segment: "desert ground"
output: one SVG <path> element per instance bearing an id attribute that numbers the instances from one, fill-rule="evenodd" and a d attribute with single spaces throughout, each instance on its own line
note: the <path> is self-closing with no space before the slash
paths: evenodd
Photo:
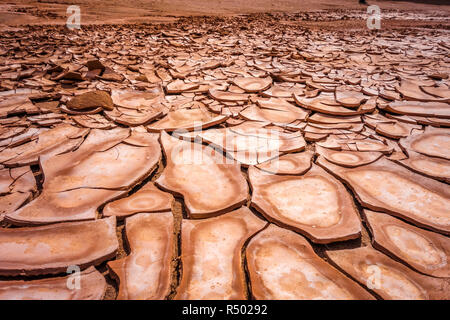
<path id="1" fill-rule="evenodd" d="M 0 1 L 0 299 L 277 299 L 388 299 L 450 299 L 450 6 L 443 1 L 367 1 L 381 9 L 380 28 L 368 28 L 367 6 L 353 1 L 184 0 L 164 1 Z M 80 28 L 67 28 L 67 8 L 73 4 L 80 7 Z"/>

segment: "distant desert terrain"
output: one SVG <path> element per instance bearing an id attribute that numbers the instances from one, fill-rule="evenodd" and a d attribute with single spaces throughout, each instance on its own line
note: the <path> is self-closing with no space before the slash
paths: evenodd
<path id="1" fill-rule="evenodd" d="M 35 24 L 63 24 L 66 20 L 66 10 L 69 5 L 76 5 L 80 6 L 82 17 L 81 24 L 123 24 L 172 22 L 178 17 L 194 15 L 199 16 L 203 15 L 230 16 L 242 14 L 268 12 L 274 13 L 281 12 L 308 12 L 322 10 L 341 12 L 343 17 L 347 14 L 343 11 L 365 11 L 367 6 L 359 4 L 357 0 L 344 0 L 340 1 L 324 0 L 286 0 L 282 1 L 256 0 L 243 1 L 239 0 L 198 0 L 194 1 L 184 0 L 138 0 L 134 1 L 114 0 L 44 0 L 40 1 L 20 0 L 16 1 L 0 0 L 0 24 L 12 25 Z M 395 10 L 424 13 L 431 17 L 436 16 L 449 16 L 450 5 L 444 5 L 445 1 L 372 1 L 368 4 L 379 6 L 382 12 L 391 12 L 395 17 Z M 416 21 L 408 21 L 414 25 Z"/>

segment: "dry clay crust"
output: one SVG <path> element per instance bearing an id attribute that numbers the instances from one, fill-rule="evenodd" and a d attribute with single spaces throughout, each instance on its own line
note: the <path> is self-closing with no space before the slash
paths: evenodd
<path id="1" fill-rule="evenodd" d="M 75 265 L 82 269 L 88 266 L 95 265 L 114 257 L 118 248 L 118 242 L 115 229 L 116 225 L 115 217 L 105 219 L 83 222 L 62 223 L 30 228 L 14 228 L 0 229 L 0 264 L 0 275 L 12 276 L 17 275 L 34 275 L 66 272 L 68 267 Z"/>
<path id="2" fill-rule="evenodd" d="M 94 267 L 90 267 L 79 274 L 79 280 L 80 288 L 75 287 L 77 284 L 73 274 L 65 277 L 49 278 L 37 280 L 25 281 L 0 281 L 0 300 L 101 300 L 104 296 L 107 287 L 105 279 Z"/>
<path id="3" fill-rule="evenodd" d="M 126 241 L 131 251 L 130 255 L 122 259 L 108 262 L 108 266 L 114 277 L 119 283 L 119 291 L 117 299 L 122 300 L 132 299 L 134 300 L 139 299 L 160 300 L 165 298 L 170 292 L 171 275 L 170 264 L 172 259 L 173 249 L 173 228 L 174 228 L 172 212 L 162 212 L 158 213 L 141 213 L 133 216 L 126 219 Z"/>
<path id="4" fill-rule="evenodd" d="M 366 210 L 364 210 L 366 221 L 373 237 L 372 242 L 373 247 L 393 256 L 417 271 L 435 277 L 446 277 L 450 278 L 450 239 L 442 235 L 415 227 L 391 216 L 383 213 Z"/>
<path id="5" fill-rule="evenodd" d="M 436 300 L 441 299 L 448 300 L 450 297 L 450 284 L 449 279 L 435 278 L 423 275 L 414 271 L 411 269 L 368 246 L 354 249 L 340 250 L 333 251 L 327 250 L 326 254 L 332 262 L 357 281 L 371 290 L 382 298 L 388 300 Z"/>
<path id="6" fill-rule="evenodd" d="M 241 255 L 242 248 L 247 240 L 254 234 L 265 226 L 266 222 L 258 218 L 245 206 L 239 209 L 217 217 L 199 220 L 182 220 L 182 246 L 181 255 L 183 270 L 182 279 L 177 291 L 176 299 L 191 300 L 217 299 L 236 300 L 246 299 L 246 283 Z"/>
<path id="7" fill-rule="evenodd" d="M 115 216 L 119 219 L 138 213 L 148 212 L 146 213 L 170 211 L 173 198 L 171 194 L 161 191 L 153 183 L 149 182 L 143 186 L 143 187 L 133 194 L 127 197 L 106 204 L 103 210 L 103 216 L 107 217 L 111 216 Z"/>
<path id="8" fill-rule="evenodd" d="M 194 218 L 214 216 L 231 210 L 244 204 L 247 198 L 248 190 L 247 182 L 242 174 L 238 163 L 227 163 L 227 159 L 210 148 L 202 145 L 180 140 L 170 136 L 166 132 L 161 132 L 161 141 L 167 161 L 167 165 L 162 174 L 155 182 L 160 187 L 175 194 L 183 196 L 187 210 L 190 216 Z"/>
<path id="9" fill-rule="evenodd" d="M 250 240 L 246 250 L 246 259 L 250 277 L 252 297 L 256 299 L 272 299 L 277 300 L 284 299 L 307 300 L 317 299 L 334 300 L 348 300 L 352 299 L 363 300 L 374 299 L 370 294 L 353 281 L 345 276 L 333 267 L 316 255 L 311 246 L 305 238 L 293 232 L 271 224 Z"/>
<path id="10" fill-rule="evenodd" d="M 118 128 L 108 131 L 93 129 L 84 142 L 76 151 L 51 157 L 47 156 L 40 157 L 40 163 L 44 177 L 43 190 L 39 197 L 15 212 L 6 215 L 6 219 L 13 224 L 22 225 L 34 225 L 55 222 L 94 219 L 98 207 L 109 200 L 117 198 L 152 172 L 161 157 L 161 149 L 157 139 L 157 135 L 146 133 L 149 137 L 150 146 L 134 146 L 123 142 L 129 135 L 129 129 Z"/>
<path id="11" fill-rule="evenodd" d="M 316 163 L 342 180 L 353 190 L 359 202 L 366 208 L 377 211 L 383 211 L 405 219 L 419 226 L 450 235 L 450 195 L 450 191 L 447 185 L 415 173 L 387 159 L 382 158 L 373 163 L 355 168 L 346 168 L 335 165 L 320 156 Z"/>
<path id="12" fill-rule="evenodd" d="M 359 238 L 361 230 L 361 224 L 357 210 L 350 195 L 341 183 L 318 166 L 312 165 L 311 169 L 302 176 L 283 176 L 270 174 L 253 167 L 249 168 L 248 172 L 251 186 L 253 191 L 251 205 L 260 212 L 269 220 L 286 228 L 291 229 L 304 235 L 316 243 L 327 243 Z"/>

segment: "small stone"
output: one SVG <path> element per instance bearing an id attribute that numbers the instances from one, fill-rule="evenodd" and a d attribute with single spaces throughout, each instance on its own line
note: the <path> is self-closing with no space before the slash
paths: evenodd
<path id="1" fill-rule="evenodd" d="M 79 110 L 91 109 L 94 108 L 101 107 L 106 110 L 114 110 L 114 105 L 110 95 L 104 91 L 90 91 L 92 92 L 87 92 L 80 95 L 76 96 L 70 100 L 67 104 L 68 107 L 72 109 Z"/>

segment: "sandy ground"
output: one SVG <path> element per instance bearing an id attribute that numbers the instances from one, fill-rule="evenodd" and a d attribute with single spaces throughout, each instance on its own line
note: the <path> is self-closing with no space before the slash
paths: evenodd
<path id="1" fill-rule="evenodd" d="M 342 20 L 337 23 L 333 21 L 306 21 L 303 25 L 307 27 L 318 26 L 322 27 L 341 28 L 365 27 L 365 19 L 355 19 L 354 13 L 364 14 L 366 6 L 358 4 L 357 0 L 332 1 L 328 0 L 287 0 L 281 1 L 259 0 L 242 1 L 238 0 L 198 0 L 194 1 L 184 0 L 138 0 L 133 2 L 121 0 L 42 0 L 38 1 L 22 0 L 0 0 L 0 25 L 16 26 L 27 24 L 64 24 L 67 19 L 66 9 L 70 5 L 79 5 L 81 10 L 81 24 L 122 24 L 175 22 L 179 17 L 194 15 L 208 15 L 229 16 L 241 14 L 264 12 L 309 12 L 321 10 L 338 13 Z M 438 5 L 429 3 L 445 3 L 445 1 L 414 1 L 410 2 L 402 1 L 376 1 L 370 0 L 369 4 L 381 7 L 382 19 L 390 21 L 385 25 L 392 25 L 392 20 L 395 26 L 420 26 L 435 25 L 444 21 L 447 28 L 450 15 L 450 5 Z M 406 18 L 398 14 L 398 10 L 411 12 L 410 17 Z M 426 15 L 426 24 L 422 21 Z M 420 20 L 414 15 L 419 15 Z"/>

